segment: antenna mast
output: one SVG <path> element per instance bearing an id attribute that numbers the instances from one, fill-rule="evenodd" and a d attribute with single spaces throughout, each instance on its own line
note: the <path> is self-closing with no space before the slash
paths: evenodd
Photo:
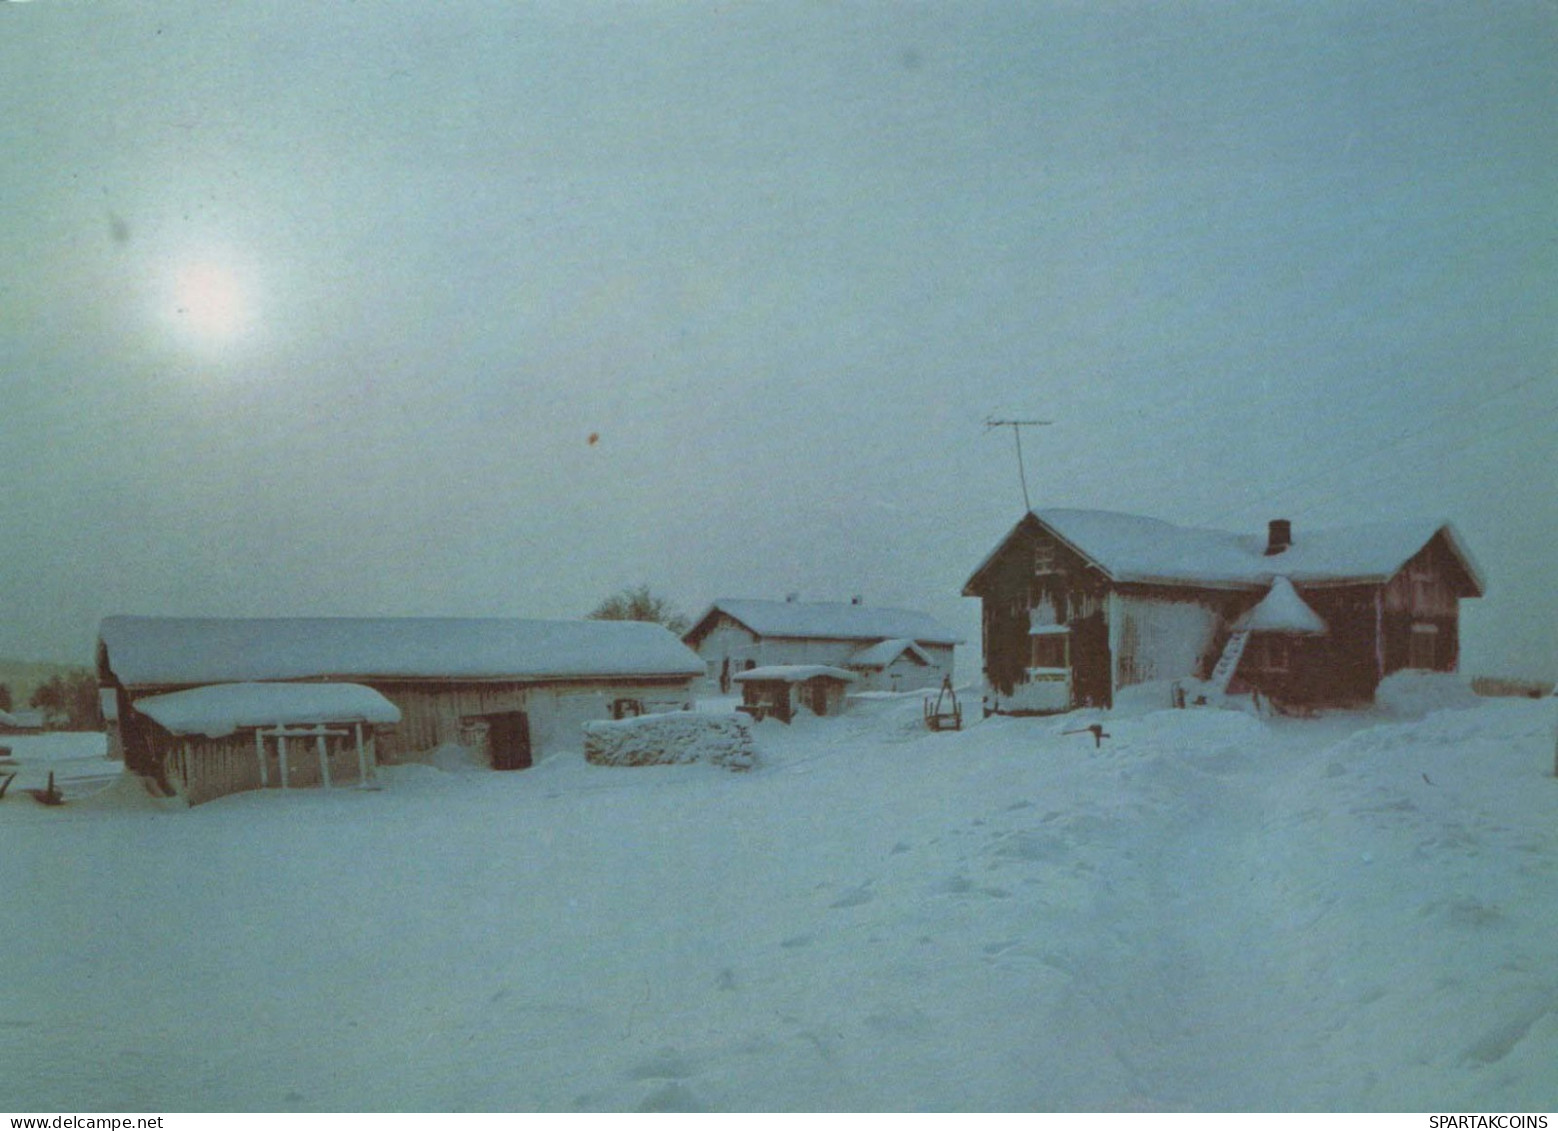
<path id="1" fill-rule="evenodd" d="M 1046 420 L 1031 420 L 997 419 L 992 417 L 985 420 L 986 431 L 1002 427 L 1010 427 L 1013 432 L 1020 478 L 1024 501 L 1025 512 L 1032 510 L 1027 486 L 1021 445 L 1020 432 L 1023 427 L 1047 426 L 1054 422 Z"/>

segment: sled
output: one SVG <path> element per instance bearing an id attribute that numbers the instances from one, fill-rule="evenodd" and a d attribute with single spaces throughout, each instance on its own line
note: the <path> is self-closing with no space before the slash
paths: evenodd
<path id="1" fill-rule="evenodd" d="M 927 696 L 924 700 L 924 718 L 927 726 L 931 731 L 961 730 L 961 707 L 949 676 L 944 678 L 942 686 L 934 700 Z"/>

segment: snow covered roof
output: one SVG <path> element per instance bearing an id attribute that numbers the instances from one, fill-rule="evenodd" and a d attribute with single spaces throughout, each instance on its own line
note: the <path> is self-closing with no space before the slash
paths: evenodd
<path id="1" fill-rule="evenodd" d="M 830 677 L 846 682 L 854 682 L 859 678 L 856 674 L 839 668 L 826 665 L 770 665 L 741 672 L 732 677 L 735 682 L 761 681 L 799 682 L 818 677 Z"/>
<path id="2" fill-rule="evenodd" d="M 852 667 L 886 668 L 898 659 L 903 653 L 907 652 L 920 662 L 928 666 L 932 664 L 932 660 L 924 650 L 910 638 L 896 638 L 882 641 L 859 650 L 848 658 L 847 663 Z"/>
<path id="3" fill-rule="evenodd" d="M 41 730 L 45 723 L 44 714 L 41 710 L 30 709 L 15 711 L 6 711 L 0 710 L 0 726 L 22 730 L 36 729 Z"/>
<path id="4" fill-rule="evenodd" d="M 1295 528 L 1293 544 L 1280 554 L 1266 556 L 1267 536 L 1178 526 L 1152 518 L 1102 511 L 1056 508 L 1029 512 L 980 564 L 965 586 L 965 595 L 1018 531 L 1037 523 L 1117 582 L 1180 584 L 1233 588 L 1262 587 L 1280 573 L 1298 584 L 1386 581 L 1441 532 L 1462 564 L 1477 596 L 1484 590 L 1483 577 L 1452 526 L 1442 521 L 1416 520 L 1332 528 Z"/>
<path id="5" fill-rule="evenodd" d="M 702 637 L 713 618 L 722 613 L 740 622 L 759 637 L 877 640 L 909 639 L 922 644 L 958 644 L 964 642 L 957 634 L 927 615 L 916 611 L 841 602 L 809 602 L 722 598 L 715 601 L 697 620 L 684 639 L 694 641 Z"/>
<path id="6" fill-rule="evenodd" d="M 1273 580 L 1271 589 L 1261 601 L 1243 615 L 1233 626 L 1235 630 L 1315 635 L 1327 632 L 1326 623 L 1301 597 L 1287 578 L 1280 576 Z"/>
<path id="7" fill-rule="evenodd" d="M 327 678 L 348 680 L 403 679 L 547 680 L 580 677 L 690 677 L 704 673 L 703 662 L 662 625 L 630 621 L 552 621 L 505 619 L 412 618 L 295 618 L 247 619 L 118 617 L 104 619 L 98 634 L 105 667 L 126 687 Z"/>
<path id="8" fill-rule="evenodd" d="M 397 723 L 401 712 L 379 692 L 361 685 L 341 683 L 235 683 L 199 687 L 140 699 L 134 707 L 175 735 L 196 734 L 216 738 L 228 735 L 241 728 L 299 724 Z"/>

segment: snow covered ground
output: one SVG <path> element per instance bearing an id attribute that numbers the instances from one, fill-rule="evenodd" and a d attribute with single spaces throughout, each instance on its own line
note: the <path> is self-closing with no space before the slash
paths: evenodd
<path id="1" fill-rule="evenodd" d="M 1 804 L 0 1107 L 8 1110 L 445 1109 L 1554 1109 L 1558 1103 L 1558 782 L 1553 779 L 1555 700 L 1489 700 L 1416 718 L 1377 711 L 1291 721 L 1211 709 L 977 721 L 960 733 L 926 733 L 917 698 L 876 698 L 841 718 L 755 726 L 759 768 L 742 774 L 709 766 L 593 767 L 571 753 L 513 775 L 403 766 L 387 771 L 385 790 L 244 794 L 179 812 L 120 788 L 52 810 L 12 791 Z M 1064 733 L 1099 721 L 1109 738 Z"/>

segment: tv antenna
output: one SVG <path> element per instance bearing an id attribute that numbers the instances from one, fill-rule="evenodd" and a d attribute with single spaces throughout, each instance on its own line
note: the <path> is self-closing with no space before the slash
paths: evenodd
<path id="1" fill-rule="evenodd" d="M 1032 510 L 1027 486 L 1020 437 L 1021 429 L 1025 427 L 1034 427 L 1052 425 L 1052 421 L 1038 420 L 996 419 L 990 416 L 985 422 L 986 431 L 1009 426 L 1013 432 L 1018 466 L 1024 501 L 1025 513 Z"/>

